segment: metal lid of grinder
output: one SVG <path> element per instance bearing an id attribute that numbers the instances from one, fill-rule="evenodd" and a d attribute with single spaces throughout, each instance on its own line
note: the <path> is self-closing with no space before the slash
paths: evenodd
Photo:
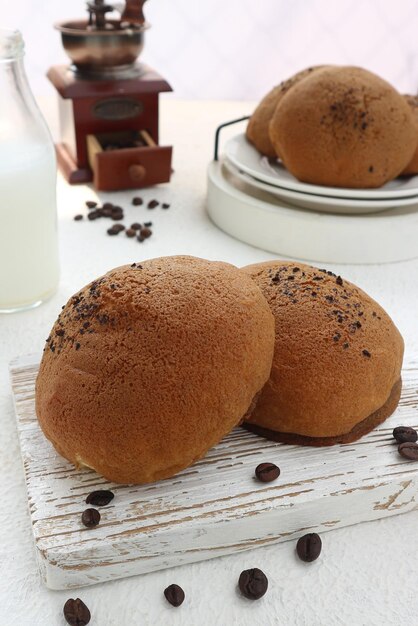
<path id="1" fill-rule="evenodd" d="M 124 3 L 109 4 L 102 0 L 88 0 L 87 5 L 89 19 L 68 21 L 56 24 L 56 28 L 61 32 L 63 47 L 73 63 L 73 67 L 78 74 L 95 78 L 119 78 L 123 74 L 135 72 L 135 63 L 142 51 L 144 44 L 144 31 L 150 26 L 146 23 L 143 11 L 143 6 L 146 0 L 128 0 Z M 121 13 L 121 19 L 110 19 L 106 16 L 115 10 Z"/>

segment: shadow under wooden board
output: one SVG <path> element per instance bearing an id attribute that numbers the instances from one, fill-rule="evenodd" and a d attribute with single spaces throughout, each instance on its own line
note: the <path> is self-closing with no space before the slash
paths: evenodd
<path id="1" fill-rule="evenodd" d="M 274 443 L 237 428 L 199 462 L 171 479 L 144 486 L 123 486 L 110 483 L 92 471 L 79 471 L 58 455 L 42 434 L 35 415 L 34 388 L 39 362 L 34 356 L 16 359 L 10 366 L 11 378 L 33 530 L 40 569 L 45 584 L 51 589 L 65 589 L 84 586 L 229 554 L 296 538 L 307 532 L 324 532 L 331 529 L 411 511 L 418 505 L 418 464 L 401 458 L 390 433 L 397 424 L 418 427 L 418 361 L 404 369 L 402 399 L 396 413 L 377 429 L 356 443 L 325 448 L 305 448 Z M 111 504 L 101 509 L 101 524 L 93 529 L 87 529 L 80 523 L 86 497 L 91 491 L 108 487 L 116 494 Z M 263 461 L 274 461 L 281 469 L 279 480 L 269 484 L 257 482 L 254 478 L 254 468 Z"/>

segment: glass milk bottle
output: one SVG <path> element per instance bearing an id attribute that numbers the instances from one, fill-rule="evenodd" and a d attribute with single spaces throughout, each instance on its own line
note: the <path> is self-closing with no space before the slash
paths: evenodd
<path id="1" fill-rule="evenodd" d="M 21 34 L 17 31 L 0 30 L 0 312 L 12 312 L 36 306 L 53 294 L 58 285 L 59 271 L 56 213 L 56 164 L 54 146 L 48 129 L 29 88 L 23 64 L 24 44 Z"/>

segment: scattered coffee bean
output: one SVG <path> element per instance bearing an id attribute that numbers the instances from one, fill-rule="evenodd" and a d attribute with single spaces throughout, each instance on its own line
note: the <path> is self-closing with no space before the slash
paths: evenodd
<path id="1" fill-rule="evenodd" d="M 147 227 L 143 227 L 140 232 L 140 236 L 141 236 L 145 239 L 146 239 L 152 236 L 152 231 Z"/>
<path id="2" fill-rule="evenodd" d="M 119 234 L 119 230 L 114 228 L 115 227 L 112 227 L 107 230 L 107 234 L 110 236 L 115 236 Z"/>
<path id="3" fill-rule="evenodd" d="M 153 223 L 151 222 L 145 222 L 144 225 L 146 227 L 152 227 L 153 225 Z"/>
<path id="4" fill-rule="evenodd" d="M 90 508 L 84 511 L 82 515 L 82 522 L 85 526 L 90 528 L 98 525 L 100 521 L 101 517 L 99 511 L 95 510 L 97 509 Z"/>
<path id="5" fill-rule="evenodd" d="M 141 243 L 145 241 L 145 239 L 140 233 L 137 237 L 137 240 Z"/>
<path id="6" fill-rule="evenodd" d="M 149 202 L 147 206 L 149 210 L 150 209 L 153 209 L 159 206 L 160 203 L 156 200 L 154 199 Z"/>
<path id="7" fill-rule="evenodd" d="M 86 504 L 91 504 L 95 506 L 105 506 L 109 504 L 113 500 L 114 496 L 113 492 L 109 490 L 98 490 L 89 494 L 86 499 Z"/>
<path id="8" fill-rule="evenodd" d="M 74 221 L 79 221 L 83 219 L 83 215 L 79 214 L 74 216 Z"/>
<path id="9" fill-rule="evenodd" d="M 102 215 L 105 217 L 111 217 L 112 215 L 112 209 L 108 208 L 103 208 L 102 211 Z"/>
<path id="10" fill-rule="evenodd" d="M 113 203 L 107 202 L 108 203 L 104 203 L 102 208 L 105 210 L 113 210 L 114 206 Z"/>
<path id="11" fill-rule="evenodd" d="M 121 232 L 125 230 L 125 226 L 122 224 L 116 224 L 111 228 L 113 228 L 119 232 Z"/>
<path id="12" fill-rule="evenodd" d="M 76 599 L 71 599 L 67 600 L 64 606 L 63 610 L 64 616 L 67 622 L 71 626 L 87 626 L 91 619 L 91 615 L 89 610 L 87 606 L 78 598 Z"/>
<path id="13" fill-rule="evenodd" d="M 137 223 L 133 223 L 130 228 L 136 231 L 137 230 L 141 230 L 142 226 L 141 224 Z"/>
<path id="14" fill-rule="evenodd" d="M 393 431 L 393 436 L 399 444 L 400 443 L 413 442 L 413 443 L 417 441 L 418 437 L 418 433 L 414 428 L 410 427 L 398 426 Z"/>
<path id="15" fill-rule="evenodd" d="M 97 207 L 97 202 L 93 201 L 86 201 L 85 203 L 87 208 L 89 209 L 93 209 Z"/>
<path id="16" fill-rule="evenodd" d="M 125 233 L 128 238 L 132 238 L 136 236 L 136 230 L 130 228 L 126 230 Z"/>
<path id="17" fill-rule="evenodd" d="M 87 216 L 90 221 L 92 221 L 98 218 L 99 216 L 97 210 L 92 210 Z"/>
<path id="18" fill-rule="evenodd" d="M 166 203 L 163 203 L 162 205 L 162 209 L 168 209 L 170 208 L 170 204 Z"/>
<path id="19" fill-rule="evenodd" d="M 322 543 L 321 539 L 318 534 L 314 533 L 309 533 L 299 538 L 296 548 L 297 553 L 300 559 L 305 562 L 312 562 L 316 560 L 319 556 L 321 552 L 322 547 Z"/>
<path id="20" fill-rule="evenodd" d="M 406 442 L 399 445 L 398 450 L 401 455 L 402 456 L 407 459 L 410 460 L 418 461 L 418 444 L 413 442 Z"/>
<path id="21" fill-rule="evenodd" d="M 255 474 L 258 480 L 262 482 L 270 482 L 276 480 L 280 475 L 280 471 L 279 467 L 272 463 L 262 463 L 257 466 L 255 470 Z"/>
<path id="22" fill-rule="evenodd" d="M 138 206 L 143 205 L 143 199 L 140 197 L 134 197 L 132 201 L 132 203 L 134 206 Z"/>
<path id="23" fill-rule="evenodd" d="M 164 590 L 165 597 L 170 604 L 175 607 L 179 607 L 183 603 L 185 598 L 185 594 L 182 588 L 176 584 L 172 584 Z"/>
<path id="24" fill-rule="evenodd" d="M 268 586 L 268 580 L 264 573 L 258 568 L 244 570 L 240 575 L 238 585 L 241 592 L 246 598 L 253 600 L 260 599 L 267 592 Z"/>
<path id="25" fill-rule="evenodd" d="M 123 219 L 124 219 L 124 213 L 116 212 L 112 212 L 111 217 L 111 219 L 115 221 L 119 221 Z"/>

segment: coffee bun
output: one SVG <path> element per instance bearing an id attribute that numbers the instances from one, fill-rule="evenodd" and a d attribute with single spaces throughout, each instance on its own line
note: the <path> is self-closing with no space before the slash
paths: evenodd
<path id="1" fill-rule="evenodd" d="M 412 113 L 415 126 L 415 132 L 417 139 L 417 145 L 418 143 L 418 96 L 406 95 L 405 94 L 404 98 L 410 108 Z M 414 175 L 418 174 L 418 144 L 415 152 L 411 160 L 402 172 L 403 175 Z"/>
<path id="2" fill-rule="evenodd" d="M 411 160 L 417 146 L 417 137 L 412 113 L 405 99 L 388 83 L 372 73 L 358 67 L 324 67 L 293 86 L 284 96 L 276 107 L 270 125 L 270 138 L 275 149 L 279 153 L 286 168 L 300 181 L 320 185 L 353 188 L 373 188 L 381 186 L 399 175 Z"/>
<path id="3" fill-rule="evenodd" d="M 404 345 L 399 331 L 382 307 L 356 286 L 329 272 L 303 264 L 279 261 L 274 261 L 247 266 L 244 270 L 261 289 L 269 303 L 276 320 L 275 350 L 271 375 L 259 398 L 255 409 L 248 419 L 247 427 L 263 435 L 280 441 L 309 445 L 330 445 L 337 443 L 354 441 L 388 417 L 398 405 L 401 387 L 401 369 Z"/>
<path id="4" fill-rule="evenodd" d="M 260 290 L 250 278 L 232 265 L 190 257 L 165 257 L 115 269 L 85 287 L 71 298 L 60 314 L 48 339 L 36 384 L 36 410 L 41 427 L 58 452 L 77 466 L 87 466 L 112 481 L 127 483 L 146 483 L 174 475 L 200 458 L 242 419 L 269 376 L 274 345 L 274 318 Z"/>
<path id="5" fill-rule="evenodd" d="M 271 141 L 269 131 L 269 126 L 275 110 L 278 104 L 285 94 L 296 84 L 323 66 L 317 66 L 308 68 L 297 73 L 273 88 L 261 101 L 253 113 L 247 125 L 246 134 L 247 138 L 257 149 L 263 155 L 273 158 L 280 155 L 277 152 Z"/>

